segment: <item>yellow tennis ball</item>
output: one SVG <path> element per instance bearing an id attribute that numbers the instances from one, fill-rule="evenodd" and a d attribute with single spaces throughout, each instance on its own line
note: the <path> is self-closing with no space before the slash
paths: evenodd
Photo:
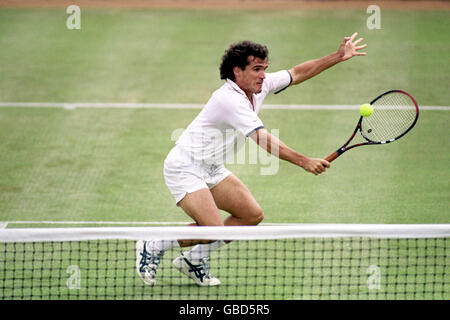
<path id="1" fill-rule="evenodd" d="M 366 117 L 370 116 L 373 112 L 373 107 L 368 103 L 364 104 L 360 107 L 360 112 L 362 116 Z"/>

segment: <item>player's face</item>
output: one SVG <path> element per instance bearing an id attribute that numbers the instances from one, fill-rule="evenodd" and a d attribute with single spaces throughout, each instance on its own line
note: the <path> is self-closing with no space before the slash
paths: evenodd
<path id="1" fill-rule="evenodd" d="M 244 70 L 242 70 L 236 66 L 235 70 L 235 81 L 238 86 L 248 95 L 255 93 L 261 93 L 262 89 L 263 82 L 265 78 L 265 70 L 268 68 L 267 59 L 263 59 L 251 56 L 247 59 L 249 59 L 249 63 Z"/>

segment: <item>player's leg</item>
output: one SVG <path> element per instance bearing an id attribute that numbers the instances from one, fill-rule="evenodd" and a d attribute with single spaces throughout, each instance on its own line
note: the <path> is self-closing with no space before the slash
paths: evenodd
<path id="1" fill-rule="evenodd" d="M 261 208 L 249 190 L 237 177 L 232 174 L 228 175 L 211 189 L 211 194 L 214 199 L 215 206 L 222 210 L 226 211 L 232 215 L 228 217 L 224 220 L 224 225 L 230 226 L 247 225 L 257 225 L 262 221 L 264 216 Z M 198 244 L 188 252 L 188 256 L 198 261 L 209 256 L 214 251 L 226 243 L 222 241 L 218 241 L 210 244 Z"/>
<path id="2" fill-rule="evenodd" d="M 190 254 L 180 256 L 173 261 L 173 265 L 181 272 L 193 279 L 198 285 L 205 286 L 211 286 L 220 284 L 220 281 L 209 273 L 209 268 L 207 258 L 211 251 L 216 249 L 221 246 L 221 242 L 214 241 L 214 245 L 205 247 L 204 250 L 198 244 L 212 243 L 207 240 L 157 240 L 155 241 L 138 241 L 136 246 L 137 260 L 136 259 L 138 273 L 142 280 L 149 285 L 154 285 L 156 278 L 156 274 L 160 261 L 166 250 L 176 247 L 183 247 L 195 245 L 199 249 Z M 223 222 L 218 209 L 208 188 L 200 188 L 202 189 L 186 194 L 178 204 L 196 223 L 196 225 L 219 226 L 223 226 Z"/>
<path id="3" fill-rule="evenodd" d="M 263 217 L 263 213 L 261 208 L 245 185 L 235 176 L 230 174 L 211 189 L 211 194 L 217 207 L 231 214 L 224 222 L 225 225 L 255 225 L 262 221 Z M 193 269 L 189 262 L 192 261 L 196 263 L 207 262 L 211 253 L 226 244 L 223 240 L 207 244 L 198 244 L 189 251 L 185 253 L 174 261 L 175 267 L 183 261 L 187 262 L 183 271 L 179 268 L 183 272 L 192 278 L 200 285 L 204 285 L 190 272 L 184 272 Z M 220 283 L 218 279 L 211 277 L 215 279 L 213 283 L 207 285 L 216 285 Z M 208 277 L 210 277 L 208 268 L 206 268 Z"/>
<path id="4" fill-rule="evenodd" d="M 223 222 L 217 206 L 211 192 L 208 188 L 204 188 L 191 193 L 187 193 L 183 199 L 177 203 L 182 208 L 184 212 L 192 218 L 198 225 L 203 226 L 223 226 Z"/>
<path id="5" fill-rule="evenodd" d="M 173 261 L 173 266 L 180 271 L 192 279 L 200 286 L 212 286 L 219 285 L 220 281 L 210 274 L 208 260 L 212 251 L 216 250 L 224 244 L 222 241 L 194 240 L 178 240 L 179 245 L 183 247 L 195 245 L 193 249 L 187 252 L 183 253 Z M 219 210 L 216 205 L 213 197 L 209 189 L 204 188 L 186 195 L 178 204 L 199 226 L 223 226 L 223 222 Z"/>
<path id="6" fill-rule="evenodd" d="M 154 240 L 146 241 L 142 240 L 137 242 L 136 247 L 136 256 L 137 254 L 136 267 L 141 278 L 147 285 L 153 285 L 156 280 L 156 274 L 160 261 L 165 251 L 175 247 L 183 247 L 201 244 L 211 243 L 211 241 L 205 240 Z M 223 221 L 209 189 L 206 187 L 187 194 L 177 203 L 184 211 L 188 215 L 197 223 L 193 225 L 214 226 L 223 226 Z M 181 257 L 174 261 L 174 265 L 182 272 L 187 274 L 201 285 L 214 285 L 218 280 L 210 276 L 208 267 L 202 262 L 204 258 L 202 249 L 202 258 L 196 254 L 188 255 L 188 260 Z M 191 268 L 193 270 L 198 269 L 196 273 L 190 275 Z M 208 247 L 209 251 L 213 247 Z M 198 265 L 195 269 L 193 266 Z"/>
<path id="7" fill-rule="evenodd" d="M 176 147 L 171 150 L 164 163 L 164 176 L 166 184 L 174 197 L 177 204 L 195 221 L 197 225 L 223 225 L 219 211 L 205 181 L 200 178 L 203 174 L 200 170 L 198 165 L 194 164 L 179 148 Z M 136 242 L 136 266 L 138 274 L 146 284 L 153 285 L 156 280 L 156 273 L 160 264 L 160 260 L 166 250 L 176 247 L 191 245 L 196 244 L 191 241 L 163 240 L 141 240 Z"/>
<path id="8" fill-rule="evenodd" d="M 219 211 L 212 196 L 207 183 L 203 178 L 206 174 L 205 168 L 194 162 L 191 157 L 175 146 L 171 151 L 165 160 L 164 165 L 164 176 L 166 184 L 175 199 L 177 205 L 182 208 L 185 213 L 196 222 L 191 225 L 210 226 L 223 226 L 223 222 Z M 189 240 L 181 240 L 177 242 L 179 246 L 183 247 L 196 244 Z M 208 240 L 196 243 L 208 243 Z M 173 242 L 173 246 L 178 246 Z"/>
<path id="9" fill-rule="evenodd" d="M 241 180 L 234 175 L 231 174 L 213 188 L 211 189 L 211 193 L 218 208 L 232 214 L 224 221 L 224 225 L 230 226 L 235 225 L 257 225 L 263 220 L 264 216 L 263 211 L 249 190 Z"/>
<path id="10" fill-rule="evenodd" d="M 246 186 L 233 174 L 229 174 L 211 189 L 210 194 L 214 201 L 214 208 L 217 208 L 217 215 L 210 215 L 209 221 L 205 221 L 210 224 L 198 223 L 201 225 L 219 225 L 219 209 L 223 210 L 231 214 L 223 223 L 220 219 L 221 225 L 233 226 L 244 225 L 256 225 L 260 223 L 264 217 L 262 209 Z M 209 256 L 214 251 L 226 243 L 222 241 L 206 244 L 198 244 L 188 252 L 188 256 L 198 261 Z M 199 210 L 193 214 L 188 209 L 186 205 L 181 206 L 195 221 L 199 222 L 197 215 L 205 219 L 202 205 L 199 202 L 199 206 L 194 208 Z M 212 218 L 217 219 L 216 224 L 212 224 Z M 187 241 L 185 244 L 188 245 Z"/>

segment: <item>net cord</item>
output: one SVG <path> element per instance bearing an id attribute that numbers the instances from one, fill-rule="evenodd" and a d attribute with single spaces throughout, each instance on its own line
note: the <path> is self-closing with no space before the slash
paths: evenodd
<path id="1" fill-rule="evenodd" d="M 254 240 L 300 238 L 338 238 L 349 237 L 402 239 L 411 238 L 450 238 L 450 224 L 301 224 L 303 225 L 279 226 L 256 226 L 220 227 L 104 227 L 78 228 L 26 228 L 0 229 L 0 242 L 25 242 L 107 240 L 113 239 L 130 240 L 154 239 L 165 240 L 199 239 L 222 240 Z"/>

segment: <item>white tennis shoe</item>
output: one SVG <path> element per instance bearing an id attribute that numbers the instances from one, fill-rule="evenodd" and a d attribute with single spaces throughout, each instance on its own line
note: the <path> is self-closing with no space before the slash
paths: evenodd
<path id="1" fill-rule="evenodd" d="M 200 286 L 216 286 L 220 284 L 220 280 L 210 274 L 208 262 L 209 258 L 205 258 L 198 264 L 192 263 L 182 252 L 181 256 L 177 257 L 173 262 L 173 266 L 178 270 L 192 279 Z"/>
<path id="2" fill-rule="evenodd" d="M 146 241 L 142 240 L 136 241 L 136 269 L 139 276 L 146 285 L 153 286 L 156 281 L 156 273 L 160 263 L 160 260 L 164 253 L 164 251 L 154 252 L 148 252 L 145 245 Z"/>

